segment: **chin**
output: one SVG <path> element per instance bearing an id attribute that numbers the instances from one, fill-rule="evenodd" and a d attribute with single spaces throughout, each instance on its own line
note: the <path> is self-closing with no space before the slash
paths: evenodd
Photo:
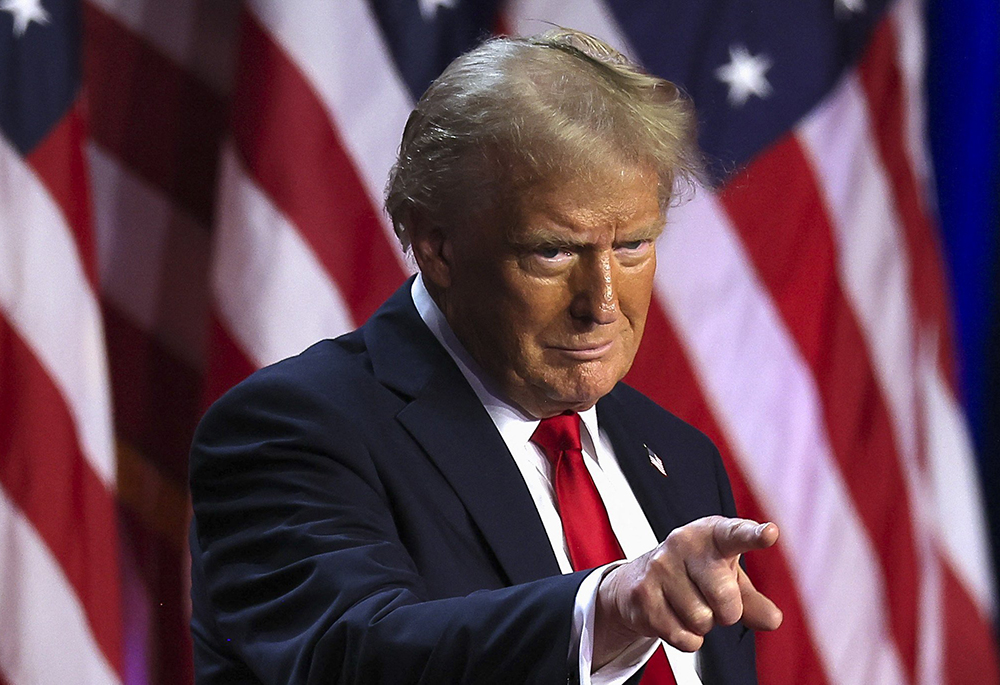
<path id="1" fill-rule="evenodd" d="M 571 390 L 555 391 L 550 394 L 549 398 L 552 402 L 565 408 L 564 410 L 582 411 L 589 408 L 613 389 L 615 383 L 603 383 L 598 385 L 588 385 L 584 387 L 577 386 Z"/>
<path id="2" fill-rule="evenodd" d="M 550 416 L 567 411 L 582 411 L 591 407 L 612 390 L 624 373 L 619 374 L 620 367 L 616 365 L 613 369 L 606 368 L 600 369 L 604 373 L 595 373 L 596 369 L 592 366 L 588 369 L 576 368 L 574 373 L 568 369 L 550 366 L 541 373 L 525 374 L 520 376 L 521 382 L 508 386 L 509 397 L 529 413 L 539 417 Z"/>

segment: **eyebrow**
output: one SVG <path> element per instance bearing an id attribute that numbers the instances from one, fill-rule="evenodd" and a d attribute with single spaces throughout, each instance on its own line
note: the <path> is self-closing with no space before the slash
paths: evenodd
<path id="1" fill-rule="evenodd" d="M 567 234 L 544 228 L 535 228 L 530 235 L 510 236 L 511 243 L 518 248 L 527 249 L 533 249 L 545 247 L 558 247 L 581 248 L 589 246 L 590 241 L 574 234 Z M 640 240 L 654 240 L 663 232 L 666 222 L 658 221 L 644 227 L 638 228 L 619 237 L 615 244 Z"/>
<path id="2" fill-rule="evenodd" d="M 666 224 L 665 220 L 660 220 L 655 223 L 636 229 L 633 233 L 627 236 L 628 239 L 620 242 L 628 242 L 632 240 L 655 239 L 659 237 L 664 231 Z"/>
<path id="3" fill-rule="evenodd" d="M 589 241 L 581 237 L 559 233 L 554 231 L 538 230 L 534 230 L 530 235 L 524 236 L 512 236 L 511 240 L 512 244 L 520 248 L 531 249 L 543 247 L 583 247 L 587 246 Z"/>

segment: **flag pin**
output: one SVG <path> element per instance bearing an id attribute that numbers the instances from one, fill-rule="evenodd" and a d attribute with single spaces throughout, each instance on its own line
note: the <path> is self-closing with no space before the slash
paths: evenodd
<path id="1" fill-rule="evenodd" d="M 668 476 L 663 463 L 660 457 L 653 452 L 648 446 L 644 444 L 645 449 L 646 448 L 650 463 L 664 476 Z"/>

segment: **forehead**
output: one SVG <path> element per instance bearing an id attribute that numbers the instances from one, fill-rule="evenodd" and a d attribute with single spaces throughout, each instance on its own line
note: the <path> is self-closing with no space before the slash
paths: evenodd
<path id="1" fill-rule="evenodd" d="M 632 167 L 614 170 L 538 185 L 517 199 L 518 215 L 511 228 L 514 235 L 552 230 L 576 233 L 625 229 L 641 231 L 659 229 L 664 222 L 660 205 L 659 183 L 656 175 L 641 168 Z"/>

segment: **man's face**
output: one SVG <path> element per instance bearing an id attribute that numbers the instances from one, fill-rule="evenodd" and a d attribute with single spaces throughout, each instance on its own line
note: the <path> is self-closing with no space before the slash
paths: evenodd
<path id="1" fill-rule="evenodd" d="M 448 321 L 467 350 L 510 400 L 538 419 L 570 410 L 583 411 L 609 392 L 631 367 L 642 335 L 650 299 L 656 260 L 654 244 L 663 227 L 655 175 L 637 169 L 615 170 L 599 182 L 570 182 L 539 190 L 521 199 L 518 226 L 506 231 L 495 226 L 467 226 L 451 231 L 444 241 L 449 277 L 438 298 Z"/>

